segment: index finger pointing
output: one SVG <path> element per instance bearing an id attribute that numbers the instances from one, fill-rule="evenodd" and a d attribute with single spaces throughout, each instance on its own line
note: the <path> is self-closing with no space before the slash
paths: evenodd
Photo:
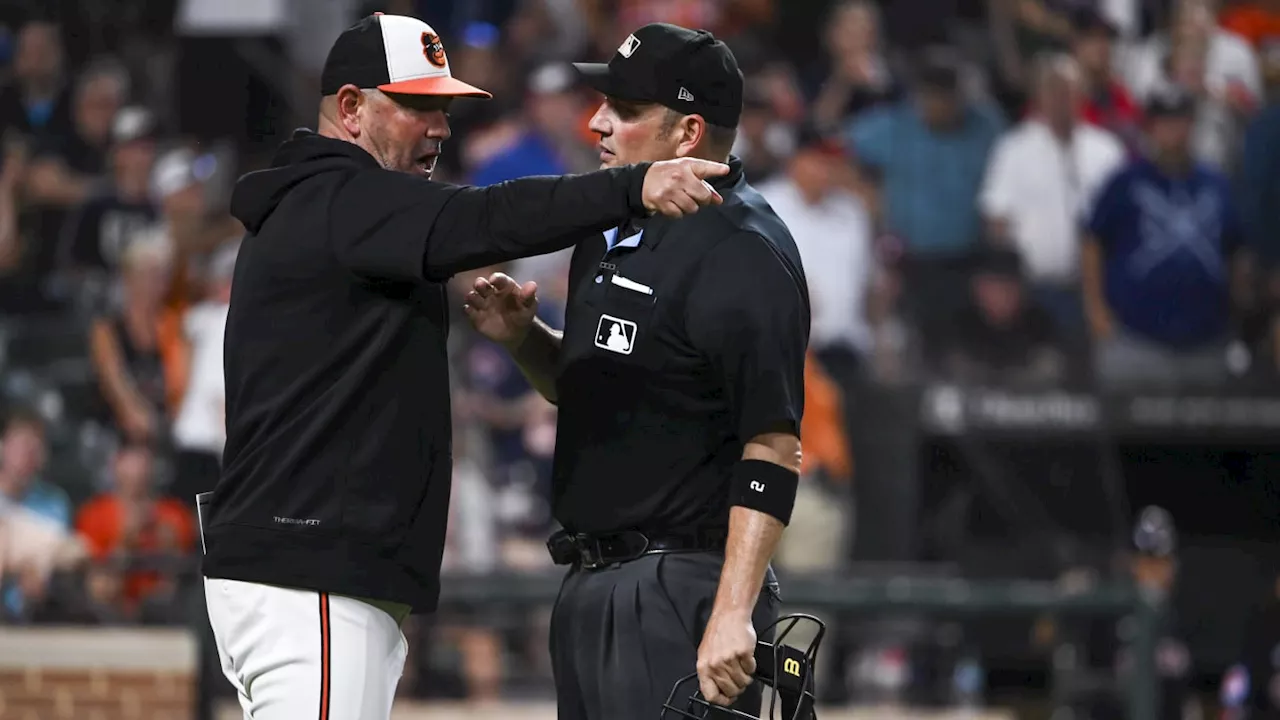
<path id="1" fill-rule="evenodd" d="M 697 159 L 689 166 L 695 176 L 701 179 L 726 175 L 730 169 L 728 165 L 723 163 L 705 160 Z"/>

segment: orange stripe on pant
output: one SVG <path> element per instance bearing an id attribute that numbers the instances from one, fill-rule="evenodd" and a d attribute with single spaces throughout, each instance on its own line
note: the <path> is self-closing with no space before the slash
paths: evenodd
<path id="1" fill-rule="evenodd" d="M 321 676 L 319 720 L 329 720 L 331 677 L 331 628 L 329 608 L 329 595 L 325 593 L 319 593 L 321 634 Z"/>

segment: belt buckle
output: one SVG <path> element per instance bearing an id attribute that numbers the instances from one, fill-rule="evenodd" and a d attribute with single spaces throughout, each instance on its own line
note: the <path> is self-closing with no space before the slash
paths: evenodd
<path id="1" fill-rule="evenodd" d="M 585 534 L 578 534 L 575 539 L 578 547 L 581 565 L 584 569 L 591 570 L 597 569 L 604 566 L 601 547 L 598 538 Z M 594 551 L 594 559 L 591 552 Z"/>

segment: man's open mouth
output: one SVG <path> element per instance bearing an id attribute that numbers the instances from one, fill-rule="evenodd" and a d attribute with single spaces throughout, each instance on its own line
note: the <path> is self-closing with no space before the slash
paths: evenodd
<path id="1" fill-rule="evenodd" d="M 430 175 L 432 172 L 438 156 L 438 152 L 432 152 L 421 155 L 417 159 L 417 164 L 419 169 L 426 175 Z"/>

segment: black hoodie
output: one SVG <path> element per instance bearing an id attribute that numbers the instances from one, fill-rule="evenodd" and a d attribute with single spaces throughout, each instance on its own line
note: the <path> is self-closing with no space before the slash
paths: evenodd
<path id="1" fill-rule="evenodd" d="M 225 337 L 226 437 L 222 476 L 204 512 L 204 575 L 404 603 L 421 612 L 436 608 L 451 481 L 451 415 L 446 347 L 448 315 L 445 281 L 456 272 L 566 248 L 580 238 L 645 214 L 641 197 L 645 165 L 565 177 L 528 178 L 485 188 L 456 187 L 382 169 L 371 155 L 353 144 L 300 130 L 278 150 L 271 168 L 243 176 L 235 187 L 230 209 L 247 229 L 236 266 Z"/>

